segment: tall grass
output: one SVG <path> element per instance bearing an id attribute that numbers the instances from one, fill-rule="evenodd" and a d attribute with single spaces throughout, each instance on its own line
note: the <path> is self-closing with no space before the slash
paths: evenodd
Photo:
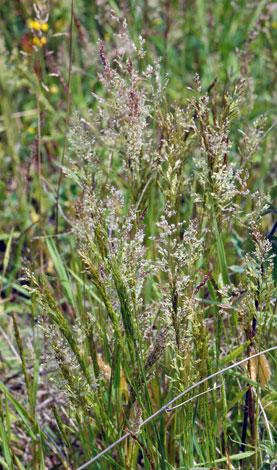
<path id="1" fill-rule="evenodd" d="M 276 225 L 274 221 L 276 194 L 273 171 L 275 116 L 267 97 L 275 94 L 273 65 L 274 9 L 262 4 L 250 12 L 244 4 L 225 2 L 214 4 L 193 1 L 185 11 L 181 2 L 158 5 L 156 11 L 149 2 L 120 6 L 115 3 L 58 5 L 37 4 L 34 11 L 28 3 L 20 2 L 9 11 L 5 1 L 0 8 L 6 15 L 7 27 L 19 23 L 12 34 L 3 28 L 3 73 L 8 83 L 1 79 L 1 89 L 7 89 L 0 99 L 4 138 L 1 147 L 5 177 L 3 187 L 10 203 L 1 202 L 4 223 L 3 250 L 1 339 L 3 363 L 1 370 L 0 444 L 2 448 L 0 467 L 9 469 L 80 468 L 119 439 L 106 455 L 87 464 L 89 469 L 159 469 L 234 468 L 273 469 L 276 464 L 276 349 L 266 355 L 261 352 L 275 346 L 276 310 Z M 26 95 L 26 106 L 18 119 L 9 98 L 18 94 L 19 109 Z M 185 404 L 175 409 L 167 407 L 189 388 Z M 70 24 L 68 40 L 52 33 L 64 28 Z M 17 49 L 11 52 L 11 44 L 20 33 L 21 58 Z M 261 86 L 263 66 L 268 68 L 267 86 Z M 29 106 L 34 108 L 33 128 L 30 124 Z M 242 20 L 249 26 L 244 33 L 240 27 Z M 68 84 L 62 76 L 69 71 Z M 252 58 L 255 46 L 261 50 Z"/>

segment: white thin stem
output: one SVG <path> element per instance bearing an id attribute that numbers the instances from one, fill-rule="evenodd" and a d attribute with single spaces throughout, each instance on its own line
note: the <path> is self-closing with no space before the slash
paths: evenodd
<path id="1" fill-rule="evenodd" d="M 270 429 L 270 425 L 266 414 L 263 406 L 262 405 L 260 398 L 258 396 L 258 402 L 262 412 L 264 419 L 266 428 L 267 428 L 268 433 L 271 445 L 274 445 L 273 437 Z M 257 394 L 253 387 L 252 390 L 253 391 L 255 396 L 257 397 Z"/>
<path id="2" fill-rule="evenodd" d="M 197 398 L 201 396 L 219 388 L 223 385 L 222 384 L 217 386 L 216 386 L 205 391 L 196 395 L 185 401 L 180 404 L 177 405 L 171 408 L 167 408 L 166 411 L 169 412 L 170 412 L 178 408 L 191 401 L 192 401 Z"/>

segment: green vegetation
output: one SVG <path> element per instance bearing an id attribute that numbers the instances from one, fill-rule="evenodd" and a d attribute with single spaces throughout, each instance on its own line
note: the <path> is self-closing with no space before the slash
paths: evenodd
<path id="1" fill-rule="evenodd" d="M 0 470 L 77 469 L 85 464 L 92 470 L 148 470 L 237 469 L 274 470 L 277 464 L 276 433 L 277 420 L 276 299 L 277 266 L 276 179 L 276 122 L 277 10 L 274 2 L 181 0 L 73 1 L 57 0 L 33 3 L 29 0 L 2 0 L 0 7 L 0 185 L 0 287 Z M 116 442 L 99 460 L 89 461 Z"/>

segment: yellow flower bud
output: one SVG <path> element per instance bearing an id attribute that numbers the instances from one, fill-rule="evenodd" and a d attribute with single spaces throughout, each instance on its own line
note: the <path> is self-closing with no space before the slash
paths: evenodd
<path id="1" fill-rule="evenodd" d="M 35 30 L 40 30 L 41 28 L 41 26 L 39 22 L 35 20 L 29 20 L 28 25 L 29 23 L 29 27 Z"/>
<path id="2" fill-rule="evenodd" d="M 33 41 L 33 44 L 39 47 L 43 46 L 42 45 L 41 42 L 39 38 L 35 36 L 32 41 Z"/>

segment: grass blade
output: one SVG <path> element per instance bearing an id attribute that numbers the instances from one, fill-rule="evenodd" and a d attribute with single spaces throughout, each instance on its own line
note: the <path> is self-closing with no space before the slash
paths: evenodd
<path id="1" fill-rule="evenodd" d="M 225 285 L 231 284 L 229 276 L 228 270 L 225 253 L 224 246 L 221 235 L 220 235 L 217 222 L 215 216 L 214 219 L 214 226 L 216 237 L 218 253 L 219 260 L 222 277 L 223 281 Z"/>
<path id="2" fill-rule="evenodd" d="M 73 292 L 71 288 L 72 284 L 69 278 L 63 262 L 61 257 L 54 242 L 51 238 L 47 238 L 46 241 L 49 252 L 54 264 L 55 268 L 62 283 L 63 289 L 65 293 L 67 299 L 73 308 L 75 307 L 74 296 Z"/>

